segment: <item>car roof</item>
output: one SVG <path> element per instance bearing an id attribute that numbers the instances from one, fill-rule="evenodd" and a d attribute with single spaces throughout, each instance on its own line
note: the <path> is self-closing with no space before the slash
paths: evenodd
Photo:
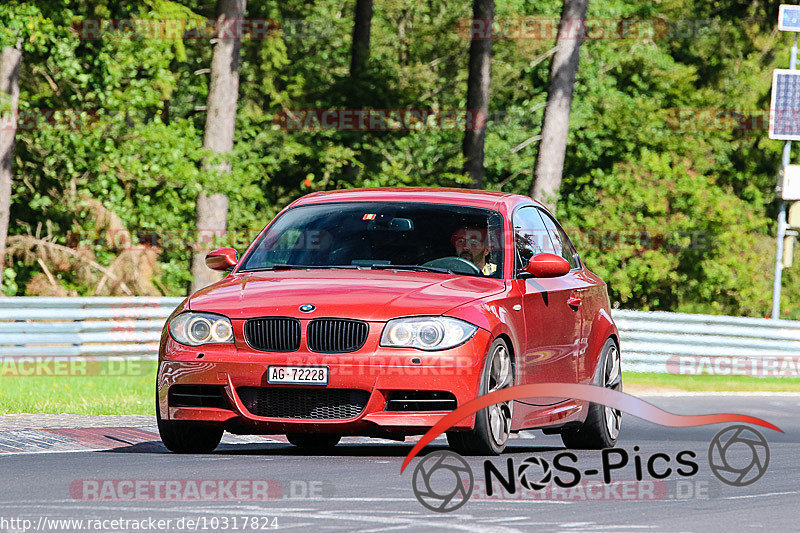
<path id="1" fill-rule="evenodd" d="M 443 203 L 491 208 L 496 208 L 498 204 L 504 204 L 510 208 L 521 203 L 539 203 L 526 196 L 495 191 L 489 191 L 473 189 L 427 187 L 382 187 L 375 188 L 347 189 L 315 192 L 301 197 L 293 203 L 292 207 L 323 202 L 366 201 L 398 201 L 402 202 Z"/>

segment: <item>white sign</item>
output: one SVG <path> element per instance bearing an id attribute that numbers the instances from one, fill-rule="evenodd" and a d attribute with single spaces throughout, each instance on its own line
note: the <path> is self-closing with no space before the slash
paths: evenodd
<path id="1" fill-rule="evenodd" d="M 787 165 L 782 168 L 781 172 L 782 194 L 782 198 L 787 201 L 791 201 L 800 200 L 800 165 Z"/>
<path id="2" fill-rule="evenodd" d="M 769 138 L 779 140 L 800 140 L 800 70 L 776 69 L 773 72 L 773 80 L 771 96 L 769 127 Z"/>
<path id="3" fill-rule="evenodd" d="M 778 29 L 782 31 L 791 31 L 800 32 L 800 6 L 796 5 L 788 5 L 784 4 L 779 6 L 779 16 Z"/>

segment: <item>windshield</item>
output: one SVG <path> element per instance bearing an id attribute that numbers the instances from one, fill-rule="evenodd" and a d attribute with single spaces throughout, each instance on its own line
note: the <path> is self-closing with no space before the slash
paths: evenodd
<path id="1" fill-rule="evenodd" d="M 501 278 L 503 265 L 503 244 L 502 215 L 493 210 L 461 206 L 417 203 L 347 202 L 308 205 L 290 209 L 278 218 L 259 239 L 250 254 L 243 258 L 240 271 L 300 267 L 328 268 L 333 267 L 391 269 L 395 268 Z"/>

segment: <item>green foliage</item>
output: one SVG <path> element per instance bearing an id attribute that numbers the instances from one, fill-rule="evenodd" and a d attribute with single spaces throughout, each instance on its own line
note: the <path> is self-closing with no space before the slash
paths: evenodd
<path id="1" fill-rule="evenodd" d="M 670 309 L 684 311 L 722 313 L 735 309 L 750 314 L 758 314 L 770 304 L 769 246 L 764 243 L 767 220 L 761 215 L 754 213 L 747 203 L 694 169 L 692 160 L 676 159 L 671 154 L 651 152 L 644 150 L 636 162 L 620 162 L 609 173 L 598 169 L 590 174 L 594 187 L 584 189 L 582 201 L 596 208 L 571 209 L 563 221 L 579 239 L 578 247 L 584 250 L 584 261 L 606 280 L 616 297 L 625 305 L 641 309 Z M 748 280 L 747 286 L 740 283 L 743 278 Z"/>
<path id="2" fill-rule="evenodd" d="M 140 243 L 158 247 L 159 266 L 154 283 L 164 294 L 181 295 L 187 291 L 197 192 L 204 189 L 226 193 L 230 198 L 228 242 L 241 249 L 283 207 L 302 194 L 323 189 L 397 185 L 459 186 L 468 183 L 462 170 L 461 128 L 422 127 L 395 131 L 293 131 L 280 128 L 279 113 L 312 109 L 418 109 L 444 111 L 464 109 L 469 40 L 458 29 L 471 15 L 470 2 L 393 0 L 375 3 L 369 64 L 358 80 L 348 74 L 354 2 L 249 1 L 247 17 L 282 21 L 267 39 L 245 39 L 242 45 L 235 145 L 228 177 L 201 170 L 203 133 L 212 45 L 207 39 L 133 38 L 122 29 L 107 28 L 100 39 L 80 39 L 84 19 L 185 19 L 187 28 L 215 15 L 215 2 L 39 0 L 0 5 L 0 46 L 23 42 L 20 109 L 33 117 L 50 108 L 61 112 L 17 133 L 11 234 L 49 234 L 56 243 L 87 246 L 100 265 L 112 265 L 121 252 L 105 243 L 97 212 L 86 208 L 86 198 L 99 200 Z M 573 236 L 587 265 L 608 280 L 612 300 L 623 307 L 763 316 L 769 312 L 774 241 L 774 181 L 782 144 L 768 140 L 765 131 L 742 131 L 732 122 L 719 127 L 685 120 L 691 110 L 726 109 L 750 112 L 768 107 L 771 69 L 788 65 L 788 37 L 773 30 L 778 4 L 670 0 L 654 3 L 616 0 L 590 3 L 589 17 L 595 20 L 631 19 L 640 33 L 627 37 L 588 40 L 582 47 L 558 216 Z M 501 39 L 494 42 L 489 125 L 486 138 L 487 188 L 525 194 L 530 190 L 549 79 L 553 39 Z M 558 18 L 561 1 L 497 0 L 496 18 Z M 18 262 L 3 273 L 2 289 L 5 294 L 23 294 L 40 266 Z M 784 309 L 800 319 L 798 269 L 785 271 Z M 89 295 L 94 289 L 66 271 L 56 275 L 66 289 Z M 663 19 L 671 31 L 648 35 L 642 28 L 654 19 Z"/>

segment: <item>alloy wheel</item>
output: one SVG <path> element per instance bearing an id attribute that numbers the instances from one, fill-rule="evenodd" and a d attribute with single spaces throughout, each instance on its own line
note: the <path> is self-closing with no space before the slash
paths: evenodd
<path id="1" fill-rule="evenodd" d="M 488 382 L 486 389 L 488 394 L 512 386 L 514 380 L 512 363 L 510 353 L 504 344 L 498 344 L 491 354 L 491 361 L 487 378 Z M 512 412 L 512 402 L 508 401 L 489 406 L 488 419 L 491 436 L 497 446 L 503 446 L 510 435 Z"/>
<path id="2" fill-rule="evenodd" d="M 621 377 L 620 354 L 616 345 L 612 344 L 608 350 L 605 367 L 604 378 L 604 387 L 614 390 L 620 390 L 622 381 Z M 605 405 L 604 409 L 606 427 L 612 440 L 616 439 L 619 433 L 621 424 L 621 412 Z"/>

